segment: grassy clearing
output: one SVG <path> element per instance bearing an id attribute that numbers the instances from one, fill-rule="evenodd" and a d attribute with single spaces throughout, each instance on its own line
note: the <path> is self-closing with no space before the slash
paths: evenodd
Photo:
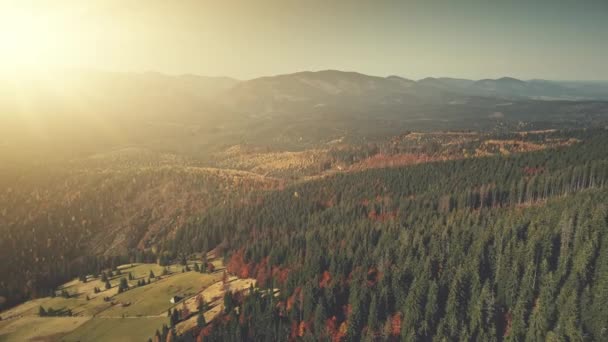
<path id="1" fill-rule="evenodd" d="M 0 321 L 5 323 L 6 320 L 11 318 L 29 315 L 37 315 L 39 306 L 50 299 L 49 297 L 46 298 L 34 299 L 24 303 L 5 311 L 1 313 L 1 317 L 3 321 Z"/>
<path id="2" fill-rule="evenodd" d="M 159 280 L 150 285 L 135 288 L 115 296 L 114 299 L 120 303 L 129 303 L 128 306 L 116 305 L 109 309 L 102 312 L 99 316 L 108 317 L 136 316 L 165 316 L 168 309 L 174 306 L 170 301 L 170 298 L 175 295 L 186 297 L 192 296 L 201 291 L 206 287 L 221 279 L 221 273 L 207 274 L 203 274 L 195 272 L 187 272 L 173 275 Z"/>
<path id="3" fill-rule="evenodd" d="M 223 297 L 226 291 L 236 292 L 245 291 L 250 288 L 251 285 L 255 286 L 256 280 L 251 278 L 245 279 L 240 279 L 236 277 L 230 277 L 228 281 L 225 285 L 220 281 L 214 283 L 199 293 L 185 300 L 175 307 L 181 309 L 185 307 L 191 312 L 198 312 L 197 304 L 198 306 L 197 298 L 199 295 L 208 303 L 209 309 L 204 313 L 205 319 L 208 322 L 212 321 L 219 314 L 224 310 Z M 182 334 L 197 326 L 197 315 L 193 315 L 192 317 L 177 324 L 176 328 L 177 334 Z"/>
<path id="4" fill-rule="evenodd" d="M 0 341 L 18 341 L 41 340 L 55 340 L 66 333 L 76 329 L 90 320 L 90 317 L 47 317 L 26 316 L 5 322 L 6 324 L 0 327 Z"/>
<path id="5" fill-rule="evenodd" d="M 123 341 L 144 341 L 153 336 L 156 330 L 161 328 L 163 324 L 167 324 L 169 320 L 165 317 L 137 317 L 119 318 L 97 317 L 87 322 L 62 338 L 62 340 L 67 342 L 78 341 L 118 342 Z"/>
<path id="6" fill-rule="evenodd" d="M 39 306 L 46 308 L 72 310 L 74 316 L 94 316 L 98 315 L 105 310 L 112 308 L 112 304 L 103 300 L 104 297 L 110 297 L 122 301 L 123 294 L 117 296 L 117 287 L 121 278 L 128 278 L 130 272 L 134 278 L 134 280 L 129 281 L 129 285 L 135 287 L 138 280 L 143 279 L 147 280 L 151 270 L 157 277 L 162 274 L 164 267 L 154 264 L 131 264 L 118 267 L 123 274 L 115 275 L 109 279 L 112 288 L 105 290 L 105 284 L 98 277 L 88 276 L 88 281 L 85 283 L 75 279 L 59 287 L 58 290 L 66 290 L 69 294 L 71 298 L 66 298 L 58 296 L 54 298 L 48 297 L 29 301 L 23 304 L 2 313 L 2 319 L 19 316 L 30 315 L 37 315 Z M 181 274 L 182 265 L 172 265 L 167 268 L 171 274 L 167 276 L 163 276 L 165 279 L 175 275 Z M 94 287 L 101 289 L 100 293 L 94 293 Z"/>
<path id="7" fill-rule="evenodd" d="M 31 300 L 1 313 L 0 330 L 0 341 L 25 341 L 30 339 L 75 341 L 79 340 L 120 341 L 145 340 L 150 337 L 168 321 L 166 313 L 169 308 L 182 307 L 183 303 L 171 304 L 169 299 L 176 294 L 184 298 L 192 298 L 205 289 L 221 282 L 223 266 L 221 260 L 217 259 L 212 261 L 218 270 L 212 274 L 202 274 L 194 271 L 182 273 L 183 265 L 173 265 L 165 267 L 154 264 L 131 264 L 119 266 L 121 274 L 109 278 L 112 288 L 105 290 L 105 284 L 98 277 L 90 275 L 85 283 L 75 279 L 58 288 L 58 293 L 63 290 L 68 292 L 69 298 L 58 296 Z M 38 311 L 40 306 L 57 310 L 71 310 L 74 317 L 38 317 Z M 121 278 L 129 279 L 129 272 L 134 278 L 128 282 L 131 289 L 119 294 L 117 287 Z M 156 276 L 149 285 L 136 287 L 138 280 L 148 280 L 151 270 Z M 208 312 L 209 320 L 217 313 Z M 101 289 L 100 293 L 94 293 L 95 287 Z M 189 266 L 193 270 L 193 262 L 189 261 Z M 166 268 L 170 274 L 162 275 Z M 110 301 L 105 301 L 103 297 L 109 297 Z"/>

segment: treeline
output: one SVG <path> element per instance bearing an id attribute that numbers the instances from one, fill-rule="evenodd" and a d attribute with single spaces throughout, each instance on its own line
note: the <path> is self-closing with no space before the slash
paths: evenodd
<path id="1" fill-rule="evenodd" d="M 165 245 L 167 253 L 189 253 L 215 246 L 226 254 L 228 270 L 237 275 L 257 278 L 260 291 L 239 298 L 235 310 L 229 310 L 205 327 L 181 336 L 182 340 L 228 341 L 233 340 L 397 340 L 562 341 L 603 340 L 608 338 L 608 191 L 605 187 L 608 176 L 608 134 L 603 130 L 585 132 L 584 142 L 570 147 L 517 155 L 436 163 L 398 169 L 369 170 L 297 185 L 268 195 L 260 205 L 212 210 L 176 234 L 175 242 Z M 278 297 L 267 295 L 265 288 L 277 289 Z"/>

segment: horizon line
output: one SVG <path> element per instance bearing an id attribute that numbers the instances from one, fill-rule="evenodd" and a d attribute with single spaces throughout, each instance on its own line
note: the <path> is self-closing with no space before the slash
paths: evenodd
<path id="1" fill-rule="evenodd" d="M 320 73 L 327 72 L 350 73 L 371 77 L 383 78 L 398 77 L 407 80 L 418 82 L 427 79 L 445 79 L 475 81 L 492 80 L 498 80 L 508 78 L 526 82 L 535 81 L 566 82 L 578 82 L 599 83 L 608 82 L 608 79 L 566 79 L 536 78 L 523 78 L 506 75 L 494 78 L 489 77 L 483 78 L 473 78 L 450 76 L 428 76 L 420 78 L 409 78 L 396 73 L 381 75 L 366 73 L 354 70 L 338 69 L 307 69 L 290 72 L 270 74 L 247 78 L 240 78 L 227 75 L 212 75 L 193 72 L 177 73 L 155 70 L 123 70 L 87 67 L 49 67 L 42 70 L 27 69 L 26 74 L 31 75 L 37 75 L 46 73 L 51 74 L 62 72 L 100 73 L 129 74 L 141 75 L 150 74 L 154 74 L 169 77 L 198 77 L 223 79 L 230 79 L 241 82 L 250 81 L 258 79 L 286 76 L 302 73 Z M 0 70 L 0 76 L 7 73 L 18 74 L 14 68 L 10 70 Z M 23 73 L 25 71 L 20 69 L 19 72 Z"/>

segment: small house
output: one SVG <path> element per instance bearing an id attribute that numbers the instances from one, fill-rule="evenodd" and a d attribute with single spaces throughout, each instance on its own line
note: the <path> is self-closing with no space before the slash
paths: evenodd
<path id="1" fill-rule="evenodd" d="M 183 298 L 179 296 L 176 295 L 176 296 L 171 297 L 170 302 L 170 303 L 174 304 L 180 302 Z"/>

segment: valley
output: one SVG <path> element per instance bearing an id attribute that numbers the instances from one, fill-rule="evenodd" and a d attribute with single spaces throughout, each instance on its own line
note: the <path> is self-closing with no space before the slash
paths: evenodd
<path id="1" fill-rule="evenodd" d="M 608 342 L 608 14 L 608 0 L 460 1 L 334 1 L 0 0 L 0 342 Z"/>
<path id="2" fill-rule="evenodd" d="M 330 340 L 334 341 L 381 340 L 577 340 L 581 335 L 600 341 L 605 335 L 606 237 L 608 106 L 603 97 L 541 100 L 547 94 L 537 82 L 506 79 L 478 82 L 427 79 L 418 81 L 334 71 L 289 74 L 246 81 L 141 74 L 133 77 L 103 73 L 81 79 L 72 91 L 86 98 L 87 106 L 59 99 L 39 88 L 34 106 L 20 107 L 0 99 L 3 110 L 20 113 L 10 119 L 2 116 L 0 155 L 0 225 L 0 341 L 155 341 Z"/>

